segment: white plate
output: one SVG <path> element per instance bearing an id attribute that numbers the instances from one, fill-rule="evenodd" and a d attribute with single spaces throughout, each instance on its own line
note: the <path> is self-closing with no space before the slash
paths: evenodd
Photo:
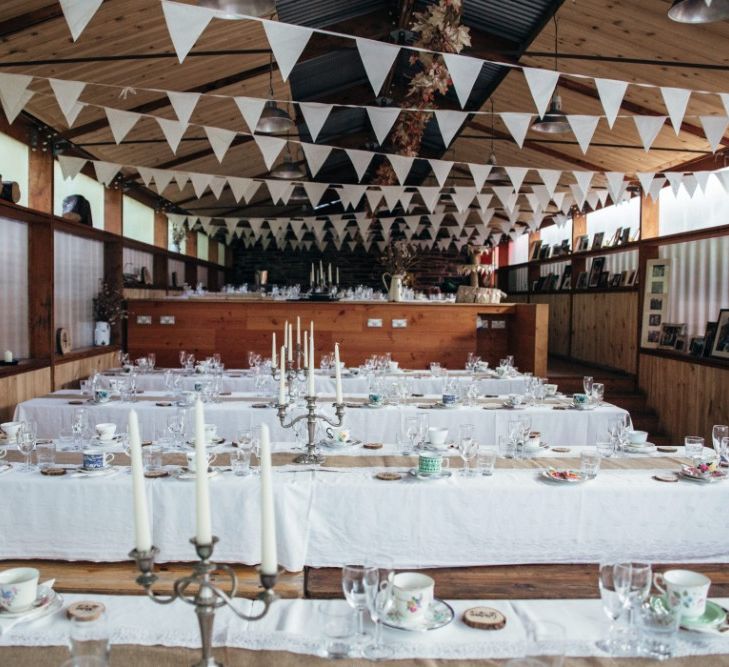
<path id="1" fill-rule="evenodd" d="M 452 471 L 448 470 L 441 470 L 441 472 L 436 474 L 424 474 L 419 472 L 417 468 L 413 468 L 408 471 L 411 476 L 417 479 L 424 481 L 437 481 L 450 478 L 452 475 Z"/>
<path id="2" fill-rule="evenodd" d="M 322 440 L 320 444 L 325 447 L 331 449 L 344 449 L 349 447 L 361 445 L 363 441 L 355 439 L 351 439 L 345 442 L 330 440 Z"/>
<path id="3" fill-rule="evenodd" d="M 34 615 L 40 611 L 44 610 L 53 604 L 59 596 L 53 589 L 46 586 L 38 586 L 36 599 L 30 607 L 21 611 L 12 612 L 0 608 L 0 620 L 4 619 L 19 618 L 30 615 Z"/>
<path id="4" fill-rule="evenodd" d="M 438 629 L 452 622 L 454 616 L 454 612 L 451 606 L 441 599 L 435 598 L 422 619 L 415 623 L 405 623 L 395 615 L 394 611 L 389 612 L 383 621 L 383 624 L 391 628 L 415 632 L 421 632 Z"/>
<path id="5" fill-rule="evenodd" d="M 625 446 L 626 453 L 641 454 L 655 453 L 657 450 L 656 446 L 652 443 L 644 443 L 640 445 L 633 445 L 629 444 Z"/>
<path id="6" fill-rule="evenodd" d="M 178 469 L 177 471 L 172 473 L 174 477 L 180 480 L 195 480 L 197 474 L 186 469 Z M 217 476 L 219 474 L 217 470 L 214 469 L 208 472 L 208 477 L 209 479 Z"/>
<path id="7" fill-rule="evenodd" d="M 506 409 L 513 409 L 517 410 L 522 409 L 526 409 L 527 405 L 525 404 L 513 405 L 507 402 L 503 402 L 502 407 Z"/>
<path id="8" fill-rule="evenodd" d="M 564 479 L 556 477 L 552 477 L 547 470 L 543 470 L 540 476 L 544 479 L 548 481 L 560 484 L 564 484 L 571 485 L 582 483 L 586 481 L 586 479 L 582 477 L 578 479 Z"/>
<path id="9" fill-rule="evenodd" d="M 105 476 L 119 471 L 121 469 L 119 467 L 115 467 L 111 465 L 108 465 L 103 468 L 95 469 L 90 469 L 88 470 L 81 467 L 76 468 L 74 471 L 85 476 L 91 477 L 100 476 Z"/>

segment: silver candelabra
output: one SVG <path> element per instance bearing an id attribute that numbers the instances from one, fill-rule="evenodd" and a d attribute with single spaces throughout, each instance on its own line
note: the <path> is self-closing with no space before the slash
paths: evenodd
<path id="1" fill-rule="evenodd" d="M 308 439 L 305 452 L 294 459 L 294 463 L 315 464 L 323 464 L 324 456 L 316 451 L 315 433 L 317 420 L 321 420 L 336 428 L 342 425 L 344 413 L 344 403 L 335 403 L 336 421 L 326 415 L 316 412 L 317 405 L 315 396 L 306 396 L 306 412 L 293 418 L 286 424 L 286 418 L 287 404 L 277 406 L 279 420 L 283 428 L 293 428 L 296 423 L 306 419 Z"/>
<path id="2" fill-rule="evenodd" d="M 306 377 L 306 372 L 304 368 L 303 369 L 298 361 L 299 353 L 297 349 L 297 362 L 289 361 L 286 362 L 285 378 L 288 396 L 292 398 L 296 395 L 294 382 L 298 381 L 304 381 Z M 281 370 L 278 366 L 272 366 L 271 372 L 273 380 L 279 383 Z"/>
<path id="3" fill-rule="evenodd" d="M 273 590 L 278 574 L 265 574 L 259 570 L 260 581 L 264 591 L 257 596 L 264 606 L 260 613 L 253 615 L 246 615 L 236 608 L 233 599 L 237 593 L 238 581 L 233 569 L 228 565 L 211 562 L 214 547 L 219 539 L 213 536 L 211 544 L 198 544 L 195 538 L 190 539 L 195 548 L 199 561 L 192 565 L 193 574 L 177 579 L 174 583 L 174 592 L 168 596 L 156 593 L 151 589 L 159 577 L 153 572 L 154 563 L 160 549 L 153 546 L 149 551 L 140 552 L 135 548 L 128 554 L 134 559 L 141 574 L 135 581 L 144 588 L 148 596 L 156 603 L 167 604 L 179 599 L 195 607 L 200 628 L 202 644 L 202 659 L 192 667 L 224 667 L 222 663 L 215 660 L 212 654 L 212 637 L 215 612 L 221 607 L 228 606 L 236 616 L 247 621 L 256 621 L 264 617 L 277 596 Z M 230 590 L 229 594 L 212 581 L 212 575 L 216 572 L 222 572 L 230 579 Z M 189 586 L 197 587 L 196 592 L 187 594 Z"/>

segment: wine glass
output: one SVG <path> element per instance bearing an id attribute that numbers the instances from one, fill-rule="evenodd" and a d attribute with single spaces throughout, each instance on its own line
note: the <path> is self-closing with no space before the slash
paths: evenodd
<path id="1" fill-rule="evenodd" d="M 463 468 L 463 476 L 470 476 L 470 462 L 475 456 L 478 449 L 478 445 L 474 439 L 474 425 L 470 424 L 461 424 L 458 428 L 459 437 L 458 444 L 458 451 L 464 463 Z"/>
<path id="2" fill-rule="evenodd" d="M 342 571 L 342 588 L 347 602 L 355 611 L 357 615 L 357 642 L 362 644 L 365 638 L 364 625 L 364 612 L 368 609 L 367 592 L 371 587 L 377 587 L 379 580 L 379 570 L 375 567 L 356 565 L 346 565 Z"/>
<path id="3" fill-rule="evenodd" d="M 187 352 L 184 350 L 180 350 L 179 354 L 179 358 L 180 366 L 184 369 L 186 365 L 187 359 Z"/>
<path id="4" fill-rule="evenodd" d="M 615 650 L 616 646 L 615 636 L 616 624 L 622 614 L 624 607 L 616 590 L 614 580 L 614 568 L 613 564 L 600 563 L 599 568 L 599 586 L 600 594 L 604 611 L 610 621 L 610 626 L 607 638 L 597 642 L 597 646 L 602 650 L 611 653 Z"/>
<path id="5" fill-rule="evenodd" d="M 729 437 L 729 425 L 714 425 L 712 429 L 712 438 L 713 446 L 720 458 L 720 463 L 727 455 L 726 451 L 721 452 L 721 447 L 722 439 Z"/>
<path id="6" fill-rule="evenodd" d="M 154 371 L 156 364 L 156 353 L 152 352 L 151 352 L 147 354 L 147 364 L 149 372 L 150 372 Z"/>
<path id="7" fill-rule="evenodd" d="M 583 385 L 584 393 L 588 395 L 588 397 L 592 395 L 593 385 L 594 381 L 592 376 L 583 376 Z"/>
<path id="8" fill-rule="evenodd" d="M 624 608 L 628 610 L 628 622 L 630 629 L 630 637 L 628 641 L 629 649 L 634 641 L 634 625 L 633 610 L 647 599 L 650 591 L 652 580 L 652 568 L 649 563 L 637 562 L 622 562 L 613 565 L 613 576 L 614 588 Z"/>
<path id="9" fill-rule="evenodd" d="M 24 465 L 18 469 L 18 472 L 27 473 L 32 471 L 36 468 L 30 464 L 31 455 L 36 446 L 36 437 L 30 433 L 22 430 L 19 434 L 17 442 L 17 446 L 20 453 L 24 455 L 25 459 Z"/>
<path id="10" fill-rule="evenodd" d="M 374 643 L 367 646 L 363 651 L 364 657 L 371 660 L 385 660 L 391 658 L 393 654 L 392 647 L 385 645 L 382 641 L 382 622 L 394 604 L 393 591 L 393 577 L 394 573 L 391 568 L 380 568 L 378 581 L 374 586 L 371 580 L 365 582 L 365 588 L 367 599 L 367 606 L 371 618 L 375 625 L 375 636 Z"/>
<path id="11" fill-rule="evenodd" d="M 419 434 L 420 434 L 420 430 L 417 417 L 413 416 L 406 419 L 406 434 L 409 440 L 409 444 L 408 453 L 412 452 L 415 448 L 415 441 Z"/>
<path id="12" fill-rule="evenodd" d="M 594 402 L 597 406 L 601 406 L 604 398 L 604 390 L 605 388 L 604 383 L 593 382 L 591 393 L 591 397 Z"/>

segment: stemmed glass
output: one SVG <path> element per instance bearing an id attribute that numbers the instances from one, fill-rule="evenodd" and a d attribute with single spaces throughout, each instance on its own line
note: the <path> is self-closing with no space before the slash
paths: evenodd
<path id="1" fill-rule="evenodd" d="M 420 430 L 417 417 L 413 416 L 406 419 L 406 434 L 409 440 L 408 453 L 413 452 L 415 448 L 415 443 L 416 439 L 420 433 Z"/>
<path id="2" fill-rule="evenodd" d="M 152 352 L 151 352 L 147 354 L 147 363 L 148 369 L 150 372 L 154 371 L 156 364 L 156 353 Z"/>
<path id="3" fill-rule="evenodd" d="M 458 426 L 459 432 L 458 451 L 464 463 L 463 468 L 463 476 L 471 476 L 470 463 L 475 456 L 478 449 L 478 445 L 474 439 L 474 425 L 470 424 L 462 424 Z"/>
<path id="4" fill-rule="evenodd" d="M 77 449 L 81 449 L 82 441 L 90 438 L 90 430 L 89 417 L 86 408 L 75 408 L 73 415 L 73 420 L 71 429 L 74 439 L 74 447 Z"/>
<path id="5" fill-rule="evenodd" d="M 392 647 L 385 645 L 382 641 L 382 622 L 394 604 L 393 593 L 393 572 L 391 568 L 380 568 L 378 580 L 373 586 L 371 579 L 364 582 L 367 600 L 367 606 L 371 618 L 375 625 L 375 636 L 374 643 L 366 647 L 363 651 L 364 657 L 371 660 L 385 660 L 391 658 L 393 654 Z"/>
<path id="6" fill-rule="evenodd" d="M 35 449 L 36 445 L 36 439 L 34 435 L 26 431 L 22 430 L 18 435 L 17 446 L 20 453 L 24 455 L 25 459 L 24 465 L 18 469 L 18 472 L 27 473 L 32 471 L 36 468 L 30 462 L 32 453 Z"/>
<path id="7" fill-rule="evenodd" d="M 593 376 L 583 376 L 583 386 L 584 392 L 589 398 L 592 394 L 593 386 Z"/>
<path id="8" fill-rule="evenodd" d="M 624 608 L 628 610 L 628 622 L 630 629 L 630 637 L 628 641 L 628 648 L 632 648 L 632 644 L 634 640 L 634 623 L 633 610 L 647 599 L 650 591 L 652 580 L 652 569 L 650 563 L 634 562 L 623 562 L 613 565 L 613 576 L 614 588 Z"/>
<path id="9" fill-rule="evenodd" d="M 422 413 L 417 416 L 419 433 L 418 434 L 418 442 L 421 446 L 428 440 L 429 436 L 429 415 Z"/>
<path id="10" fill-rule="evenodd" d="M 712 429 L 712 438 L 713 446 L 720 458 L 720 462 L 727 457 L 727 450 L 722 451 L 722 439 L 729 437 L 729 425 L 714 425 Z"/>
<path id="11" fill-rule="evenodd" d="M 604 398 L 604 383 L 593 382 L 591 393 L 591 397 L 594 402 L 598 407 L 601 406 Z"/>
<path id="12" fill-rule="evenodd" d="M 613 564 L 600 563 L 599 568 L 599 589 L 604 611 L 610 621 L 610 626 L 607 638 L 597 642 L 598 648 L 612 654 L 616 647 L 615 635 L 616 629 L 616 624 L 623 612 L 624 606 L 615 587 L 614 578 L 614 568 Z"/>
<path id="13" fill-rule="evenodd" d="M 375 567 L 356 565 L 346 565 L 342 571 L 342 588 L 347 601 L 357 614 L 357 642 L 362 644 L 365 638 L 364 625 L 364 613 L 368 608 L 368 589 L 378 586 L 379 578 L 379 570 Z"/>
<path id="14" fill-rule="evenodd" d="M 180 350 L 179 355 L 179 359 L 180 365 L 183 369 L 186 367 L 187 357 L 187 352 L 184 350 Z"/>
<path id="15" fill-rule="evenodd" d="M 177 410 L 173 415 L 169 415 L 167 419 L 167 429 L 169 432 L 173 443 L 173 447 L 178 448 L 180 447 L 184 434 L 186 420 L 184 410 Z"/>

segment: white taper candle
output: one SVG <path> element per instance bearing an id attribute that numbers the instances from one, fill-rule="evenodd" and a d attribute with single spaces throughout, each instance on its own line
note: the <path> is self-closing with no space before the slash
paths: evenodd
<path id="1" fill-rule="evenodd" d="M 286 403 L 285 378 L 286 373 L 285 368 L 285 349 L 286 348 L 282 347 L 280 357 L 280 366 L 279 395 L 279 404 L 282 405 Z"/>
<path id="2" fill-rule="evenodd" d="M 135 527 L 135 545 L 137 550 L 141 552 L 150 551 L 152 544 L 146 497 L 141 443 L 137 413 L 133 408 L 129 413 L 128 426 L 128 435 L 129 439 L 133 490 L 133 511 Z"/>
<path id="3" fill-rule="evenodd" d="M 288 324 L 288 348 L 287 346 L 288 353 L 288 361 L 291 362 L 293 361 L 293 337 L 292 324 Z"/>
<path id="4" fill-rule="evenodd" d="M 342 391 L 340 362 L 339 344 L 335 342 L 335 379 L 336 397 L 335 401 L 338 405 L 343 403 Z"/>
<path id="5" fill-rule="evenodd" d="M 273 496 L 271 450 L 269 431 L 267 424 L 261 424 L 260 456 L 261 515 L 261 574 L 276 575 L 278 568 L 277 558 L 275 517 Z"/>
<path id="6" fill-rule="evenodd" d="M 198 544 L 212 544 L 211 516 L 210 505 L 208 471 L 208 462 L 206 446 L 204 412 L 202 401 L 198 398 L 195 405 L 195 477 L 196 499 L 196 539 Z"/>
<path id="7" fill-rule="evenodd" d="M 310 324 L 309 346 L 308 373 L 308 390 L 307 394 L 310 396 L 315 396 L 314 367 L 315 362 L 314 347 L 314 326 L 313 321 Z"/>
<path id="8" fill-rule="evenodd" d="M 300 320 L 300 316 L 297 316 L 296 321 L 296 331 L 297 335 L 296 338 L 297 346 L 301 346 L 301 333 Z"/>
<path id="9" fill-rule="evenodd" d="M 303 360 L 304 368 L 308 369 L 308 360 L 309 356 L 308 343 L 308 333 L 305 329 L 304 333 L 303 356 Z"/>
<path id="10" fill-rule="evenodd" d="M 276 341 L 276 334 L 277 333 L 273 332 L 272 337 L 272 354 L 271 363 L 274 368 L 277 364 Z"/>

